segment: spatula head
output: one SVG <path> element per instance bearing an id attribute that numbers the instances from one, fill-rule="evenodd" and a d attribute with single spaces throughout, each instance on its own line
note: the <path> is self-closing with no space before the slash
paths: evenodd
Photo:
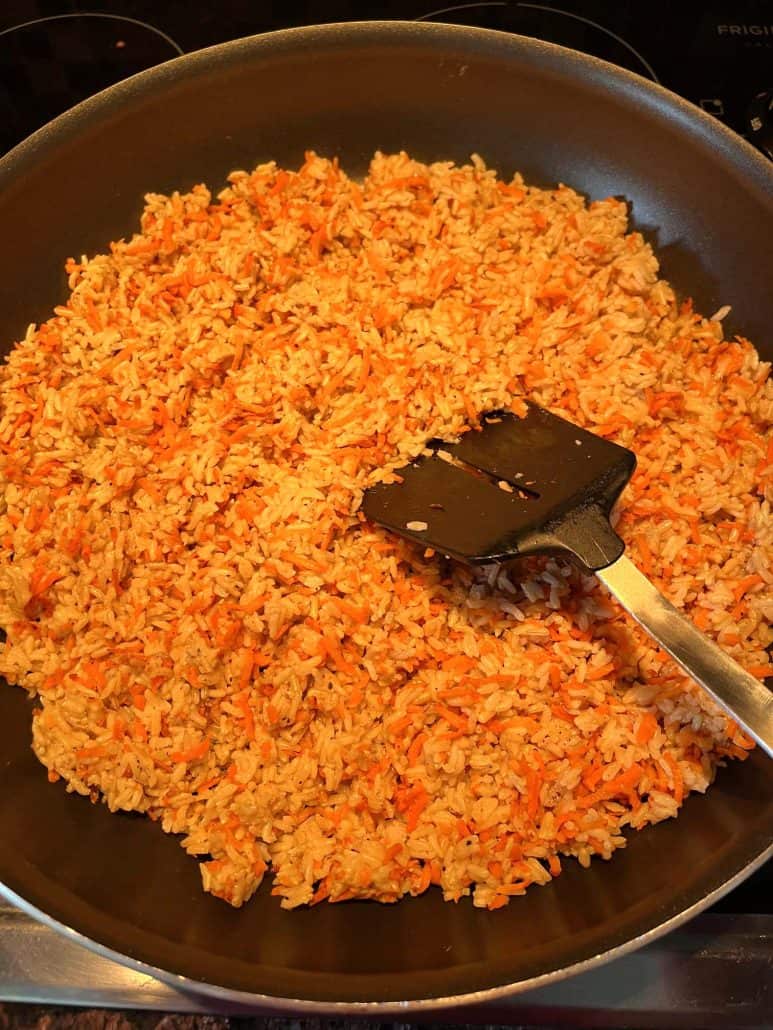
<path id="1" fill-rule="evenodd" d="M 480 430 L 470 430 L 455 445 L 432 441 L 427 446 L 433 452 L 398 470 L 403 482 L 377 485 L 366 492 L 362 508 L 369 519 L 407 538 L 472 565 L 546 552 L 566 552 L 592 571 L 607 566 L 622 554 L 623 544 L 608 524 L 609 511 L 634 471 L 636 459 L 631 451 L 601 438 L 531 403 L 523 419 L 507 412 L 492 412 L 482 417 Z"/>

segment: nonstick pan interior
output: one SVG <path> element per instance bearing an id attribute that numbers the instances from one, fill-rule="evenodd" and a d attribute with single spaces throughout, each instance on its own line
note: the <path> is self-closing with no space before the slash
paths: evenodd
<path id="1" fill-rule="evenodd" d="M 636 77 L 570 51 L 522 38 L 447 26 L 391 23 L 292 30 L 209 49 L 142 74 L 64 115 L 0 162 L 0 224 L 4 244 L 0 336 L 6 351 L 30 321 L 41 320 L 66 294 L 63 259 L 105 249 L 107 241 L 133 231 L 145 192 L 184 189 L 203 180 L 216 189 L 230 170 L 270 159 L 297 166 L 307 148 L 339 157 L 350 174 L 363 171 L 373 151 L 406 149 L 417 158 L 465 160 L 475 151 L 506 176 L 517 170 L 539 185 L 566 182 L 595 199 L 614 193 L 630 200 L 634 222 L 658 248 L 664 274 L 709 314 L 725 303 L 734 306 L 730 324 L 772 358 L 773 176 L 763 159 L 688 104 Z M 284 913 L 270 893 L 270 882 L 239 912 L 201 892 L 196 863 L 147 819 L 116 814 L 50 784 L 29 748 L 30 703 L 21 690 L 0 689 L 0 881 L 31 906 L 107 948 L 164 971 L 225 990 L 322 1005 L 446 999 L 557 976 L 645 938 L 698 910 L 762 860 L 773 836 L 773 775 L 762 755 L 723 770 L 707 796 L 689 798 L 679 819 L 633 835 L 626 850 L 584 872 L 571 862 L 559 879 L 494 913 L 443 903 L 437 891 L 390 907 L 358 902 Z"/>

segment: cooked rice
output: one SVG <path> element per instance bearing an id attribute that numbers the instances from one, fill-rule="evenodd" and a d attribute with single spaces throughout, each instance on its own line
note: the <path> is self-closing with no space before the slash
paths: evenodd
<path id="1" fill-rule="evenodd" d="M 560 873 L 562 856 L 609 858 L 633 830 L 675 815 L 689 791 L 705 791 L 724 758 L 743 758 L 752 744 L 636 626 L 593 578 L 556 559 L 472 570 L 451 564 L 366 524 L 358 511 L 364 489 L 420 452 L 429 438 L 453 438 L 488 408 L 520 408 L 524 396 L 636 451 L 640 465 L 619 506 L 617 525 L 633 558 L 673 601 L 757 677 L 767 673 L 773 586 L 770 510 L 762 485 L 771 481 L 773 392 L 768 371 L 748 341 L 724 339 L 721 319 L 707 320 L 677 301 L 640 233 L 627 233 L 627 206 L 614 198 L 588 204 L 568 187 L 546 190 L 501 181 L 476 157 L 465 167 L 378 155 L 359 185 L 332 162 L 311 154 L 297 174 L 267 164 L 234 174 L 215 202 L 203 185 L 184 195 L 148 195 L 139 233 L 104 254 L 67 263 L 72 297 L 12 350 L 1 376 L 0 623 L 6 630 L 0 673 L 38 697 L 32 744 L 50 777 L 117 810 L 145 812 L 199 859 L 204 888 L 238 907 L 256 890 L 269 866 L 283 907 L 358 897 L 388 902 L 438 884 L 449 901 L 472 894 L 475 905 L 493 908 Z"/>

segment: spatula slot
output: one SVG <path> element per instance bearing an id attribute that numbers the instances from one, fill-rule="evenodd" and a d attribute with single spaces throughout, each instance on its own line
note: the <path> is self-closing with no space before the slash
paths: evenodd
<path id="1" fill-rule="evenodd" d="M 448 449 L 448 445 L 434 440 L 428 447 L 437 458 L 475 477 L 486 480 L 499 489 L 507 493 L 515 494 L 525 500 L 538 500 L 541 494 L 533 487 L 533 483 L 525 481 L 525 473 L 519 472 L 506 479 L 460 458 Z"/>

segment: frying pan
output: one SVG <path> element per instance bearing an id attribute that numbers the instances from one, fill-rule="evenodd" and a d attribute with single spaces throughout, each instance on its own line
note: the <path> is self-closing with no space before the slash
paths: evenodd
<path id="1" fill-rule="evenodd" d="M 175 60 L 111 88 L 50 123 L 0 162 L 0 224 L 4 249 L 0 335 L 6 346 L 65 297 L 64 258 L 102 250 L 108 241 L 133 231 L 145 192 L 221 183 L 229 170 L 272 158 L 293 167 L 308 148 L 339 157 L 350 174 L 362 174 L 373 151 L 405 149 L 418 158 L 465 160 L 475 150 L 507 177 L 517 169 L 536 184 L 569 183 L 593 198 L 622 194 L 631 203 L 633 221 L 657 247 L 664 273 L 706 313 L 732 303 L 731 331 L 744 332 L 772 358 L 773 178 L 770 166 L 739 139 L 689 104 L 627 72 L 559 47 L 488 31 L 429 24 L 361 23 L 284 31 L 230 43 Z M 626 850 L 584 872 L 572 862 L 559 879 L 494 913 L 443 903 L 437 891 L 387 907 L 358 902 L 285 912 L 270 895 L 270 882 L 239 912 L 201 892 L 196 863 L 146 818 L 115 814 L 50 784 L 30 749 L 30 704 L 22 690 L 0 688 L 0 878 L 11 901 L 95 947 L 150 973 L 224 998 L 305 1011 L 399 1011 L 477 1001 L 555 980 L 641 945 L 700 911 L 761 865 L 773 848 L 773 774 L 760 754 L 724 769 L 707 795 L 689 797 L 679 818 L 633 835 Z"/>

